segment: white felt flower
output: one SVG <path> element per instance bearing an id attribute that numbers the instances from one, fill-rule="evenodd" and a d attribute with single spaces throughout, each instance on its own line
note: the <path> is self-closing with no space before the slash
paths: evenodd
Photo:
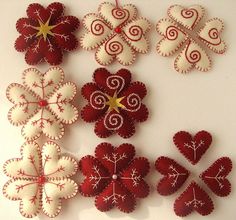
<path id="1" fill-rule="evenodd" d="M 133 5 L 129 4 L 122 7 L 116 6 L 107 2 L 105 2 L 100 5 L 98 10 L 98 14 L 92 13 L 86 15 L 83 20 L 83 24 L 87 31 L 81 38 L 80 41 L 83 48 L 87 50 L 97 49 L 96 52 L 95 57 L 98 63 L 102 65 L 109 65 L 116 58 L 120 64 L 125 65 L 129 65 L 134 62 L 136 53 L 147 53 L 149 46 L 148 42 L 145 35 L 150 28 L 150 24 L 148 20 L 141 17 L 137 17 L 137 8 Z"/>
<path id="2" fill-rule="evenodd" d="M 77 91 L 76 85 L 70 82 L 64 83 L 64 74 L 62 69 L 58 67 L 52 67 L 45 73 L 40 73 L 37 69 L 33 68 L 26 69 L 23 74 L 23 85 L 16 83 L 11 84 L 7 89 L 7 98 L 15 105 L 9 110 L 8 117 L 9 121 L 14 125 L 18 126 L 23 125 L 22 134 L 27 140 L 36 140 L 42 133 L 51 139 L 58 139 L 62 137 L 64 133 L 64 128 L 63 124 L 70 124 L 76 121 L 78 117 L 78 110 L 71 103 Z"/>
<path id="3" fill-rule="evenodd" d="M 42 210 L 48 217 L 54 217 L 58 215 L 61 210 L 61 199 L 68 199 L 73 197 L 77 194 L 78 188 L 77 184 L 69 177 L 73 176 L 78 170 L 78 165 L 76 160 L 68 156 L 60 156 L 60 147 L 52 142 L 46 142 L 41 149 L 37 143 L 33 142 L 27 142 L 22 146 L 21 151 L 22 157 L 8 160 L 4 165 L 4 173 L 11 178 L 3 187 L 3 193 L 9 200 L 20 200 L 20 212 L 24 217 L 31 218 L 35 216 Z"/>

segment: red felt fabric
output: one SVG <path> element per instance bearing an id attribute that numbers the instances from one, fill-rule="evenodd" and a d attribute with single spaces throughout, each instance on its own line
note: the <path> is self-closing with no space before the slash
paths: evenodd
<path id="1" fill-rule="evenodd" d="M 123 144 L 118 147 L 115 147 L 108 143 L 100 143 L 95 150 L 95 157 L 89 155 L 82 158 L 80 162 L 80 168 L 85 178 L 80 187 L 81 194 L 85 196 L 96 196 L 95 200 L 95 204 L 98 210 L 103 211 L 107 211 L 116 206 L 120 210 L 127 213 L 133 211 L 136 203 L 135 198 L 145 198 L 149 193 L 149 187 L 143 178 L 148 174 L 150 168 L 148 160 L 142 157 L 135 158 L 135 149 L 133 145 L 129 144 Z"/>
<path id="2" fill-rule="evenodd" d="M 76 49 L 78 45 L 78 41 L 73 32 L 77 30 L 79 26 L 79 21 L 77 17 L 71 16 L 64 16 L 64 5 L 58 2 L 54 2 L 49 5 L 46 9 L 41 5 L 37 3 L 29 4 L 27 11 L 27 18 L 20 18 L 16 24 L 16 28 L 20 35 L 15 42 L 15 49 L 20 52 L 26 52 L 25 57 L 27 64 L 31 65 L 35 65 L 43 61 L 47 62 L 51 65 L 57 65 L 61 63 L 63 58 L 63 51 L 70 51 Z M 41 24 L 46 25 L 54 27 L 50 29 L 50 34 L 47 32 L 46 38 L 43 37 L 43 34 L 39 34 L 39 29 L 41 26 Z"/>

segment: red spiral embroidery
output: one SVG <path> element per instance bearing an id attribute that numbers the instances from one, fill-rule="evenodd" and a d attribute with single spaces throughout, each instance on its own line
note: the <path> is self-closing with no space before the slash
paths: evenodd
<path id="1" fill-rule="evenodd" d="M 124 120 L 122 116 L 123 115 L 121 115 L 117 113 L 111 113 L 113 114 L 108 113 L 108 115 L 107 113 L 104 119 L 104 126 L 109 130 L 118 130 L 123 124 Z"/>
<path id="2" fill-rule="evenodd" d="M 104 22 L 98 19 L 97 19 L 93 21 L 91 25 L 91 30 L 92 34 L 96 35 L 97 36 L 102 35 L 104 32 L 104 27 L 102 23 Z"/>
<path id="3" fill-rule="evenodd" d="M 142 38 L 143 34 L 143 31 L 141 27 L 137 25 L 135 25 L 131 26 L 128 30 L 128 33 L 125 33 L 124 31 L 124 33 L 128 39 L 132 40 L 133 41 L 138 41 Z"/>
<path id="4" fill-rule="evenodd" d="M 186 58 L 187 59 L 189 63 L 193 64 L 199 62 L 197 61 L 201 60 L 201 53 L 197 50 L 192 50 L 188 56 L 188 53 L 189 47 L 191 43 L 190 41 L 188 45 L 189 46 L 187 46 L 185 54 Z"/>
<path id="5" fill-rule="evenodd" d="M 178 37 L 178 29 L 177 31 L 176 27 L 172 26 L 169 26 L 166 30 L 166 37 L 168 40 L 172 40 L 173 41 L 177 39 Z"/>
<path id="6" fill-rule="evenodd" d="M 112 56 L 117 55 L 123 52 L 123 45 L 118 41 L 110 41 L 112 40 L 108 41 L 105 44 L 105 50 L 107 53 L 108 54 Z"/>
<path id="7" fill-rule="evenodd" d="M 127 11 L 123 9 L 119 8 L 114 8 L 112 11 L 112 13 L 113 17 L 120 20 L 125 18 L 127 15 Z"/>
<path id="8" fill-rule="evenodd" d="M 217 29 L 215 28 L 213 28 L 209 30 L 208 34 L 211 39 L 215 39 L 219 38 L 219 34 Z"/>
<path id="9" fill-rule="evenodd" d="M 194 14 L 198 15 L 198 12 L 194 9 L 184 9 L 181 11 L 181 15 L 185 18 L 191 18 L 195 15 Z"/>

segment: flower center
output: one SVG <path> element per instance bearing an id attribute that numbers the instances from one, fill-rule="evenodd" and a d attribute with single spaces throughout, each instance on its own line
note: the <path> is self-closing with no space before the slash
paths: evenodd
<path id="1" fill-rule="evenodd" d="M 115 92 L 113 96 L 114 97 L 112 97 L 108 95 L 107 94 L 108 102 L 107 100 L 106 105 L 110 106 L 109 107 L 108 111 L 110 111 L 114 109 L 115 111 L 119 113 L 119 109 L 117 108 L 125 108 L 125 106 L 120 102 L 125 98 L 123 97 L 118 98 L 116 92 Z"/>
<path id="2" fill-rule="evenodd" d="M 118 176 L 115 174 L 113 174 L 112 177 L 113 180 L 117 180 Z"/>
<path id="3" fill-rule="evenodd" d="M 117 27 L 113 30 L 118 34 L 120 34 L 122 31 L 121 27 L 117 26 L 119 27 Z"/>
<path id="4" fill-rule="evenodd" d="M 39 176 L 37 182 L 39 183 L 37 184 L 43 185 L 46 181 L 46 180 L 45 176 L 41 175 L 43 176 Z"/>
<path id="5" fill-rule="evenodd" d="M 49 25 L 50 19 L 51 18 L 49 18 L 46 23 L 42 23 L 39 19 L 39 25 L 41 26 L 37 27 L 33 27 L 37 30 L 38 30 L 38 32 L 36 36 L 37 37 L 41 35 L 43 36 L 45 42 L 47 39 L 47 35 L 55 36 L 54 35 L 51 31 L 56 25 Z"/>
<path id="6" fill-rule="evenodd" d="M 47 100 L 40 100 L 38 103 L 38 104 L 40 107 L 44 107 L 48 105 L 48 104 Z"/>

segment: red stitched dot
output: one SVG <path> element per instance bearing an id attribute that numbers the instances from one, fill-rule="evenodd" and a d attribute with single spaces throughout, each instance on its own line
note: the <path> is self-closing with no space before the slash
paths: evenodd
<path id="1" fill-rule="evenodd" d="M 117 27 L 113 30 L 117 33 L 120 34 L 122 31 L 123 30 L 119 27 Z"/>
<path id="2" fill-rule="evenodd" d="M 39 106 L 44 107 L 48 105 L 48 104 L 47 100 L 42 100 L 38 102 Z"/>
<path id="3" fill-rule="evenodd" d="M 45 176 L 39 176 L 38 179 L 38 183 L 41 185 L 45 183 L 46 181 L 46 180 Z"/>

